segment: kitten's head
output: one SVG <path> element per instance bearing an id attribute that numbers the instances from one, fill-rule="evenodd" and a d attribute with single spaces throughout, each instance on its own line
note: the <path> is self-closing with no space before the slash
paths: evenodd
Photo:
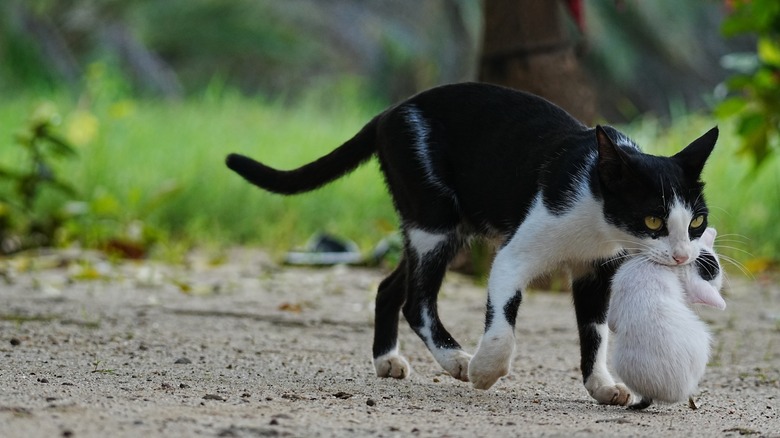
<path id="1" fill-rule="evenodd" d="M 718 137 L 718 128 L 713 128 L 672 157 L 659 157 L 642 153 L 634 144 L 612 128 L 596 127 L 598 150 L 597 169 L 606 220 L 627 234 L 626 248 L 641 253 L 657 263 L 668 265 L 688 264 L 698 256 L 699 247 L 691 242 L 700 238 L 707 227 L 708 210 L 703 195 L 703 184 L 699 177 Z"/>
<path id="2" fill-rule="evenodd" d="M 706 229 L 698 241 L 700 253 L 695 262 L 681 268 L 683 284 L 689 302 L 696 304 L 702 304 L 724 310 L 727 304 L 719 292 L 723 284 L 723 272 L 713 247 L 717 233 L 715 229 L 710 227 Z"/>

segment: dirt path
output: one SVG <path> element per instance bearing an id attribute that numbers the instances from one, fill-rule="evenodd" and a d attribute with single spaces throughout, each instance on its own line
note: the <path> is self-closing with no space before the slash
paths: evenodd
<path id="1" fill-rule="evenodd" d="M 690 436 L 780 436 L 780 286 L 776 283 L 732 280 L 727 311 L 702 310 L 702 317 L 711 323 L 716 340 L 712 362 L 701 385 L 700 410 L 691 410 L 684 405 L 657 406 L 640 413 L 594 404 L 580 383 L 577 337 L 569 294 L 529 292 L 521 307 L 517 328 L 518 346 L 512 374 L 488 391 L 478 391 L 443 374 L 418 339 L 405 327 L 401 330 L 402 347 L 415 371 L 404 381 L 375 378 L 370 358 L 374 290 L 383 276 L 381 271 L 341 267 L 317 270 L 278 268 L 260 251 L 236 250 L 220 265 L 197 259 L 187 266 L 124 263 L 112 265 L 93 255 L 61 253 L 0 261 L 0 358 L 0 435 L 5 437 L 206 436 L 239 437 L 276 436 Z M 444 322 L 467 349 L 473 351 L 482 329 L 485 290 L 456 275 L 449 275 L 442 293 L 441 306 Z"/>

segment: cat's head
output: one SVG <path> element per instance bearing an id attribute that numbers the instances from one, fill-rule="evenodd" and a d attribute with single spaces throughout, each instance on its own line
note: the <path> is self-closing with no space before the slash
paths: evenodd
<path id="1" fill-rule="evenodd" d="M 708 225 L 708 211 L 703 195 L 703 183 L 700 178 L 705 163 L 713 149 L 718 136 L 718 127 L 712 129 L 671 157 L 662 157 L 644 154 L 629 140 L 611 128 L 596 127 L 596 134 L 598 145 L 597 169 L 606 220 L 626 234 L 624 245 L 627 249 L 638 252 L 658 263 L 672 266 L 690 263 L 699 255 L 699 246 L 692 243 L 701 237 Z"/>

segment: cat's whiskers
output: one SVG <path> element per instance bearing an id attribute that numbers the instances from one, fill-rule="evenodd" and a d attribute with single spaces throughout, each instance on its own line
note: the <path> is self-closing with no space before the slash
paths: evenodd
<path id="1" fill-rule="evenodd" d="M 746 245 L 752 240 L 744 235 L 736 234 L 725 234 L 723 235 L 719 235 L 715 240 L 716 243 L 723 242 L 728 242 L 738 244 Z"/>
<path id="2" fill-rule="evenodd" d="M 623 253 L 617 256 L 611 258 L 605 261 L 601 266 L 605 266 L 610 263 L 617 262 L 615 261 L 620 261 L 632 259 L 637 259 L 648 262 L 657 263 L 647 252 L 639 252 L 635 253 Z"/>
<path id="3" fill-rule="evenodd" d="M 667 259 L 668 257 L 663 250 L 652 245 L 640 241 L 626 240 L 611 240 L 610 243 L 624 244 L 624 249 L 630 252 L 632 256 L 641 256 L 645 258 L 645 260 L 660 264 L 667 264 L 662 261 Z"/>
<path id="4" fill-rule="evenodd" d="M 696 211 L 694 211 L 694 215 L 702 214 L 706 214 L 707 212 L 707 207 L 703 205 L 704 203 L 699 201 L 702 201 L 703 196 L 703 192 L 702 192 L 695 198 L 693 203 L 692 205 L 696 207 Z"/>
<path id="5" fill-rule="evenodd" d="M 716 240 L 721 238 L 724 237 L 730 237 L 735 236 L 733 237 L 738 237 L 742 238 L 746 240 L 750 240 L 750 238 L 744 235 L 735 233 L 728 233 L 724 234 L 719 234 L 716 238 Z"/>
<path id="6" fill-rule="evenodd" d="M 734 239 L 719 239 L 718 242 L 725 242 L 737 244 L 746 244 L 746 242 L 742 240 Z"/>
<path id="7" fill-rule="evenodd" d="M 638 256 L 637 254 L 623 253 L 620 254 L 606 260 L 601 264 L 602 267 L 614 262 L 621 261 L 634 258 L 634 257 Z"/>
<path id="8" fill-rule="evenodd" d="M 729 256 L 718 253 L 718 255 L 721 259 L 725 260 L 738 268 L 742 273 L 742 274 L 751 279 L 755 278 L 748 268 L 734 257 Z M 713 247 L 717 247 L 719 251 L 721 248 L 739 252 L 753 258 L 753 254 L 749 251 L 744 250 L 744 249 L 729 245 L 721 245 L 716 243 Z"/>
<path id="9" fill-rule="evenodd" d="M 720 269 L 717 261 L 713 259 L 706 258 L 702 258 L 697 266 L 702 267 L 708 273 L 710 277 L 714 277 Z"/>
<path id="10" fill-rule="evenodd" d="M 719 249 L 721 249 L 722 248 L 740 252 L 751 257 L 755 256 L 750 252 L 744 249 L 735 246 L 727 245 L 716 244 L 713 246 Z"/>
<path id="11" fill-rule="evenodd" d="M 646 262 L 655 263 L 657 262 L 647 255 L 643 253 L 641 253 L 636 256 L 636 257 L 642 261 Z"/>
<path id="12" fill-rule="evenodd" d="M 711 205 L 708 204 L 708 208 L 711 210 L 717 210 L 726 215 L 730 217 L 732 216 L 730 212 L 722 207 Z"/>
<path id="13" fill-rule="evenodd" d="M 720 259 L 729 263 L 738 268 L 742 273 L 742 274 L 751 279 L 755 279 L 754 275 L 741 263 L 736 259 L 732 257 L 725 255 L 719 254 Z"/>
<path id="14" fill-rule="evenodd" d="M 614 240 L 608 240 L 607 243 L 616 243 L 620 244 L 627 250 L 639 250 L 643 249 L 652 250 L 653 246 L 640 241 L 629 240 L 619 239 Z"/>
<path id="15" fill-rule="evenodd" d="M 726 234 L 717 237 L 713 247 L 719 249 L 717 250 L 724 249 L 742 253 L 750 257 L 755 257 L 752 253 L 740 247 L 731 245 L 723 244 L 724 242 L 727 243 L 742 245 L 746 244 L 750 239 L 742 235 L 736 234 Z M 745 240 L 731 239 L 725 239 L 722 237 L 739 237 Z M 735 258 L 731 257 L 731 263 L 736 265 L 738 263 Z M 719 255 L 723 258 L 727 256 Z M 742 268 L 743 273 L 746 271 Z M 741 266 L 745 266 L 743 265 L 740 263 Z"/>
<path id="16" fill-rule="evenodd" d="M 665 192 L 663 181 L 663 176 L 659 174 L 659 178 L 661 189 L 662 204 L 664 207 L 664 211 L 666 214 L 666 204 L 667 206 Z"/>

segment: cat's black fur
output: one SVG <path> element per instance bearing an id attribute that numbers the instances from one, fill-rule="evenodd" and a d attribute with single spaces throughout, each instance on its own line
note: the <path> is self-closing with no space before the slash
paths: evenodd
<path id="1" fill-rule="evenodd" d="M 487 388 L 506 371 L 511 354 L 489 343 L 506 335 L 505 325 L 512 328 L 529 277 L 545 273 L 556 266 L 523 266 L 534 261 L 522 256 L 516 262 L 521 273 L 516 279 L 504 269 L 515 254 L 529 254 L 521 241 L 562 238 L 556 235 L 544 236 L 544 226 L 535 223 L 537 215 L 549 214 L 558 229 L 590 237 L 596 243 L 628 236 L 635 241 L 664 238 L 669 230 L 649 231 L 643 221 L 649 215 L 666 218 L 675 199 L 695 213 L 707 215 L 699 175 L 718 135 L 715 128 L 673 158 L 645 155 L 624 135 L 610 127 L 588 128 L 558 107 L 537 96 L 492 85 L 469 83 L 438 87 L 419 94 L 379 114 L 346 143 L 320 159 L 292 171 L 279 171 L 242 155 L 230 154 L 226 164 L 253 184 L 275 193 L 294 194 L 313 190 L 340 177 L 376 155 L 401 221 L 406 247 L 398 268 L 380 284 L 377 298 L 373 354 L 379 376 L 405 377 L 409 366 L 397 352 L 399 309 L 446 370 L 463 381 L 471 377 L 476 387 Z M 468 366 L 476 370 L 470 377 L 466 372 L 468 357 L 438 319 L 436 299 L 447 265 L 466 240 L 472 236 L 498 237 L 503 243 L 490 277 L 497 286 L 489 286 L 485 336 L 475 359 L 486 359 Z M 629 246 L 628 241 L 607 243 L 602 250 L 586 246 L 569 254 L 551 244 L 553 254 L 538 257 L 552 264 L 577 264 L 573 286 L 575 308 L 580 332 L 583 378 L 591 394 L 601 402 L 626 404 L 628 396 L 615 390 L 608 375 L 589 382 L 603 345 L 603 330 L 609 296 L 609 279 L 618 264 L 606 262 Z M 707 224 L 689 231 L 689 239 L 697 239 Z M 606 395 L 598 392 L 606 385 L 613 389 Z M 504 332 L 487 337 L 496 326 Z M 591 204 L 601 210 L 593 214 Z"/>

